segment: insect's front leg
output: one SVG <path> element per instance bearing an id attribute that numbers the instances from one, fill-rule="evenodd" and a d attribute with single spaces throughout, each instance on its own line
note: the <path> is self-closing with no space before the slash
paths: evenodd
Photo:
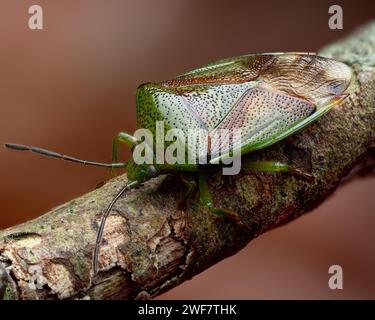
<path id="1" fill-rule="evenodd" d="M 307 180 L 314 180 L 314 176 L 311 174 L 303 171 L 298 168 L 294 165 L 285 163 L 279 161 L 275 161 L 253 160 L 249 159 L 244 161 L 243 161 L 241 169 L 249 171 L 266 172 L 289 172 L 296 175 L 301 177 Z"/>
<path id="2" fill-rule="evenodd" d="M 115 138 L 113 140 L 112 158 L 112 162 L 117 162 L 117 157 L 118 151 L 117 153 L 118 147 L 118 143 L 121 142 L 126 144 L 130 149 L 135 145 L 137 144 L 137 139 L 133 136 L 125 132 L 119 132 Z"/>

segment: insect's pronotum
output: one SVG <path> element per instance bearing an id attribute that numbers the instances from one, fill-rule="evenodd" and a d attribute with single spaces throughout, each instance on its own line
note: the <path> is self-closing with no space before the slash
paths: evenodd
<path id="1" fill-rule="evenodd" d="M 269 146 L 285 138 L 310 124 L 343 100 L 348 96 L 352 75 L 351 69 L 344 63 L 308 53 L 269 53 L 243 56 L 222 60 L 191 71 L 170 80 L 157 83 L 147 83 L 138 87 L 136 100 L 138 128 L 145 128 L 155 133 L 156 122 L 163 121 L 166 130 L 176 128 L 187 134 L 188 129 L 203 129 L 207 131 L 209 140 L 219 129 L 241 129 L 241 143 L 236 146 L 241 155 Z M 82 160 L 43 149 L 15 144 L 6 144 L 7 147 L 18 150 L 26 150 L 53 157 L 84 164 L 112 168 L 122 168 L 126 167 L 128 182 L 116 195 L 106 208 L 99 225 L 95 250 L 93 254 L 93 272 L 95 276 L 99 269 L 98 258 L 106 220 L 116 202 L 125 192 L 162 173 L 186 172 L 198 174 L 201 199 L 204 205 L 212 212 L 219 215 L 235 218 L 237 214 L 223 208 L 215 208 L 206 180 L 205 169 L 209 166 L 222 165 L 223 155 L 220 143 L 209 144 L 210 158 L 207 164 L 203 165 L 198 162 L 172 165 L 164 163 L 160 164 L 156 162 L 139 164 L 133 158 L 127 163 L 117 163 L 117 147 L 119 142 L 124 143 L 133 150 L 141 142 L 132 135 L 121 132 L 115 138 L 113 144 L 113 161 L 108 164 Z M 295 171 L 292 165 L 276 161 L 246 161 L 241 168 L 260 171 Z M 184 179 L 191 191 L 195 182 Z"/>

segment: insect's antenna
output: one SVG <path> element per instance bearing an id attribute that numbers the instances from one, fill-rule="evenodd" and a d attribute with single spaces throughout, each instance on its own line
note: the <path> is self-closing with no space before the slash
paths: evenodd
<path id="1" fill-rule="evenodd" d="M 52 151 L 36 147 L 31 146 L 27 146 L 18 144 L 7 143 L 6 142 L 5 147 L 15 150 L 20 151 L 28 151 L 39 154 L 45 156 L 64 160 L 82 164 L 87 165 L 103 167 L 110 168 L 119 168 L 126 167 L 127 163 L 103 163 L 92 161 L 82 160 L 77 158 L 62 154 Z"/>
<path id="2" fill-rule="evenodd" d="M 98 270 L 98 264 L 99 252 L 101 243 L 103 236 L 104 229 L 106 221 L 109 216 L 112 209 L 114 205 L 125 192 L 126 191 L 137 186 L 139 183 L 139 181 L 134 181 L 130 182 L 121 189 L 111 201 L 105 211 L 101 219 L 97 235 L 95 248 L 94 252 L 93 263 L 93 269 L 94 275 L 96 275 Z"/>

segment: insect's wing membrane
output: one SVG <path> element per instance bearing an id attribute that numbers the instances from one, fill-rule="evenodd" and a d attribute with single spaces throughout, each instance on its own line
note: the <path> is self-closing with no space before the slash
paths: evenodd
<path id="1" fill-rule="evenodd" d="M 352 76 L 352 70 L 346 64 L 330 59 L 318 56 L 306 55 L 289 55 L 285 54 L 274 59 L 267 69 L 262 71 L 260 78 L 272 87 L 293 96 L 302 97 L 310 101 L 319 107 L 325 105 L 336 96 L 341 95 L 349 86 Z"/>

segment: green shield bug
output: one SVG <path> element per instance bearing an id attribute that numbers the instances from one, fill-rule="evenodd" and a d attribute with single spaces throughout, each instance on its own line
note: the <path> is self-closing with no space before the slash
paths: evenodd
<path id="1" fill-rule="evenodd" d="M 344 63 L 309 53 L 271 53 L 265 54 L 246 55 L 219 61 L 183 74 L 171 80 L 155 83 L 147 83 L 138 87 L 136 100 L 138 128 L 146 129 L 151 135 L 150 140 L 143 134 L 143 141 L 140 136 L 120 132 L 113 141 L 113 162 L 108 164 L 82 160 L 43 149 L 15 144 L 5 144 L 9 148 L 29 151 L 74 162 L 111 168 L 127 168 L 128 182 L 117 194 L 109 204 L 102 216 L 97 235 L 96 247 L 93 256 L 93 273 L 97 274 L 99 251 L 106 220 L 117 200 L 127 191 L 162 173 L 187 172 L 198 172 L 199 176 L 198 181 L 202 202 L 212 213 L 236 219 L 236 214 L 214 206 L 205 177 L 208 166 L 223 165 L 230 154 L 240 156 L 271 145 L 285 138 L 313 122 L 347 97 L 352 79 L 352 70 Z M 186 161 L 186 156 L 191 154 L 193 147 L 188 143 L 180 154 L 185 161 L 164 162 L 167 154 L 160 153 L 158 148 L 167 149 L 173 145 L 175 140 L 160 139 L 157 133 L 178 129 L 180 134 L 190 138 L 192 132 L 203 131 L 207 133 L 206 144 L 200 145 L 192 157 L 193 161 Z M 292 166 L 275 161 L 249 161 L 241 167 L 259 171 L 284 171 L 293 170 Z M 124 143 L 133 150 L 133 158 L 127 163 L 117 163 L 117 148 L 119 142 Z M 148 159 L 138 162 L 134 154 L 145 154 L 149 154 Z M 196 148 L 198 138 L 194 137 L 191 141 Z M 233 130 L 237 130 L 238 139 L 234 139 Z M 195 182 L 191 181 L 188 186 L 190 191 Z M 141 152 L 136 149 L 142 145 Z M 200 160 L 207 155 L 206 161 Z"/>

